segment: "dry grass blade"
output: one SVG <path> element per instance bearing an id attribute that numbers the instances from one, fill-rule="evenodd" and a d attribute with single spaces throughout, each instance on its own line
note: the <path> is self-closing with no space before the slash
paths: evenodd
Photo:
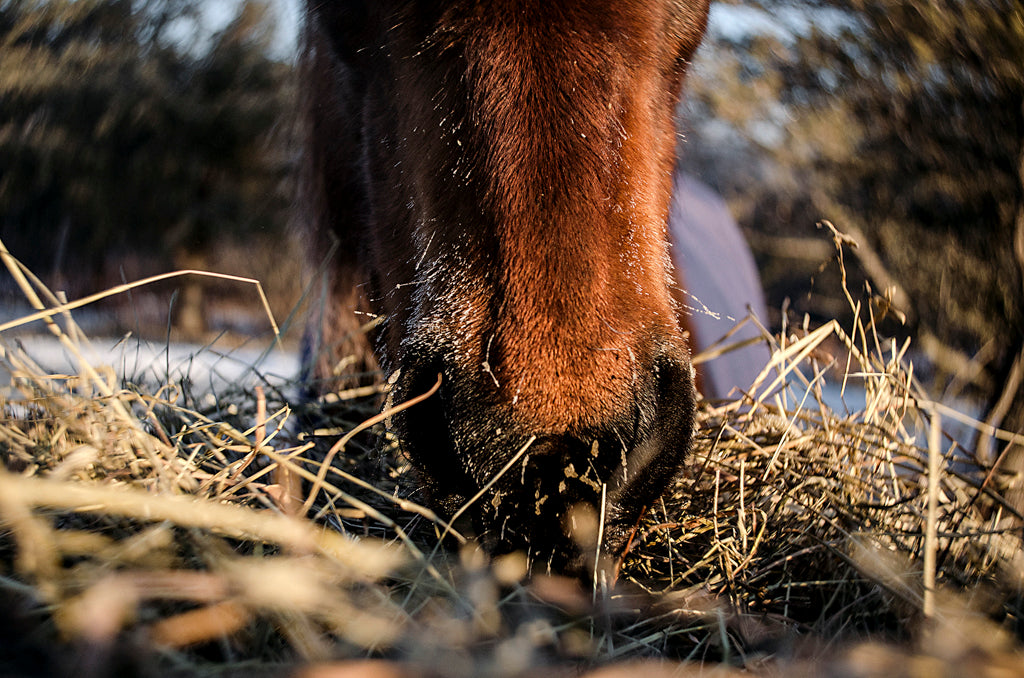
<path id="1" fill-rule="evenodd" d="M 34 279 L 35 285 L 29 284 L 27 276 L 31 274 L 13 257 L 1 240 L 0 243 L 0 258 L 38 311 L 32 314 L 0 324 L 0 333 L 41 320 L 49 320 L 56 316 L 93 304 L 104 299 L 165 280 L 192 275 L 243 283 L 254 285 L 276 338 L 280 337 L 280 331 L 261 283 L 256 279 L 192 269 L 174 271 L 150 277 L 130 283 L 119 285 L 102 292 L 84 297 L 73 302 L 58 303 L 50 308 L 44 308 L 36 297 L 32 287 L 43 287 L 39 279 Z"/>
<path id="2" fill-rule="evenodd" d="M 377 544 L 360 542 L 338 533 L 321 529 L 310 523 L 287 516 L 248 508 L 178 496 L 155 495 L 144 491 L 114 486 L 90 486 L 75 482 L 56 482 L 44 479 L 17 477 L 0 470 L 0 491 L 6 504 L 20 504 L 30 509 L 42 507 L 79 513 L 98 513 L 124 517 L 139 521 L 167 521 L 179 526 L 209 529 L 235 539 L 254 540 L 281 545 L 300 553 L 317 551 L 335 560 L 355 577 L 375 577 L 393 570 L 401 563 L 401 554 Z"/>

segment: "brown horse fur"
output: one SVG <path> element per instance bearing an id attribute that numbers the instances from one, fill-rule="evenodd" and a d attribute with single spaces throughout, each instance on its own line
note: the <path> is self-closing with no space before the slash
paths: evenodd
<path id="1" fill-rule="evenodd" d="M 677 316 L 666 230 L 675 149 L 674 114 L 688 61 L 703 35 L 708 0 L 307 0 L 303 63 L 307 132 L 303 202 L 310 210 L 312 253 L 317 262 L 338 242 L 325 282 L 325 301 L 311 325 L 308 364 L 324 390 L 341 382 L 332 366 L 351 353 L 372 365 L 371 348 L 357 329 L 372 313 L 385 316 L 376 351 L 385 370 L 395 374 L 395 403 L 426 391 L 442 375 L 439 394 L 395 417 L 395 429 L 434 506 L 449 515 L 493 480 L 532 436 L 537 437 L 471 508 L 485 544 L 495 551 L 526 550 L 537 566 L 580 572 L 594 550 L 571 526 L 581 503 L 603 516 L 602 552 L 614 563 L 639 517 L 678 473 L 692 436 L 694 395 L 688 349 Z"/>

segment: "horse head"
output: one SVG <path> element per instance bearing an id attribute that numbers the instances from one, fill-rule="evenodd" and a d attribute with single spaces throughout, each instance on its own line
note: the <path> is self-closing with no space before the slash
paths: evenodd
<path id="1" fill-rule="evenodd" d="M 587 512 L 599 517 L 602 552 L 617 558 L 642 511 L 662 493 L 681 467 L 693 430 L 694 393 L 687 343 L 678 318 L 666 229 L 676 148 L 675 112 L 687 65 L 703 34 L 707 0 L 510 0 L 506 2 L 389 0 L 309 1 L 303 54 L 307 113 L 306 179 L 316 253 L 337 239 L 324 312 L 316 319 L 321 378 L 339 355 L 326 349 L 348 336 L 340 351 L 359 350 L 354 312 L 360 309 L 385 317 L 375 349 L 385 370 L 393 375 L 395 402 L 425 392 L 440 378 L 439 393 L 394 417 L 394 426 L 434 505 L 450 516 L 468 500 L 485 543 L 495 551 L 526 550 L 537 565 L 563 570 L 580 570 L 594 544 L 593 530 L 578 527 Z"/>

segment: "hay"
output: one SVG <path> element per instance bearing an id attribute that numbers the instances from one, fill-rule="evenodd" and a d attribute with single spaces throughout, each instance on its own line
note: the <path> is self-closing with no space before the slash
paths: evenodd
<path id="1" fill-rule="evenodd" d="M 694 451 L 681 479 L 645 516 L 635 535 L 615 589 L 586 591 L 552 577 L 522 583 L 523 563 L 513 555 L 491 563 L 468 543 L 459 550 L 441 546 L 442 533 L 467 541 L 420 503 L 412 474 L 377 415 L 378 387 L 320 403 L 290 404 L 285 396 L 291 387 L 261 375 L 212 401 L 193 394 L 187 380 L 132 381 L 86 359 L 88 343 L 65 306 L 3 251 L 6 264 L 78 366 L 71 374 L 50 374 L 0 330 L 0 360 L 13 382 L 0 402 L 0 598 L 13 610 L 6 661 L 28 675 L 58 674 L 86 656 L 96 676 L 126 665 L 172 675 L 275 675 L 296 662 L 367 657 L 404 658 L 425 675 L 527 675 L 545 666 L 598 665 L 634 657 L 706 660 L 756 668 L 787 665 L 796 674 L 878 675 L 918 655 L 948 666 L 1016 661 L 1022 630 L 1024 568 L 1018 517 L 999 497 L 1001 475 L 971 456 L 954 437 L 935 435 L 953 412 L 929 399 L 905 357 L 907 348 L 875 335 L 870 318 L 847 333 L 837 324 L 786 329 L 773 343 L 773 359 L 751 391 L 724 403 L 702 402 Z M 828 383 L 855 384 L 865 401 L 838 413 L 826 394 Z M 853 644 L 864 637 L 901 645 Z"/>

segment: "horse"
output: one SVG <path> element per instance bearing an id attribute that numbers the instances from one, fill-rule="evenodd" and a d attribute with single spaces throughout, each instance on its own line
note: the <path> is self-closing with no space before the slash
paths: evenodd
<path id="1" fill-rule="evenodd" d="M 695 423 L 695 389 L 666 230 L 676 149 L 675 114 L 688 66 L 706 28 L 709 0 L 306 0 L 301 59 L 304 131 L 301 205 L 305 206 L 312 262 L 334 252 L 326 266 L 322 300 L 309 324 L 306 362 L 315 384 L 328 391 L 379 359 L 395 403 L 431 393 L 423 402 L 392 415 L 392 426 L 432 507 L 448 519 L 467 510 L 482 542 L 493 554 L 523 551 L 534 570 L 577 574 L 616 568 L 643 513 L 676 478 L 688 453 Z M 372 340 L 359 330 L 371 317 L 378 325 Z"/>

